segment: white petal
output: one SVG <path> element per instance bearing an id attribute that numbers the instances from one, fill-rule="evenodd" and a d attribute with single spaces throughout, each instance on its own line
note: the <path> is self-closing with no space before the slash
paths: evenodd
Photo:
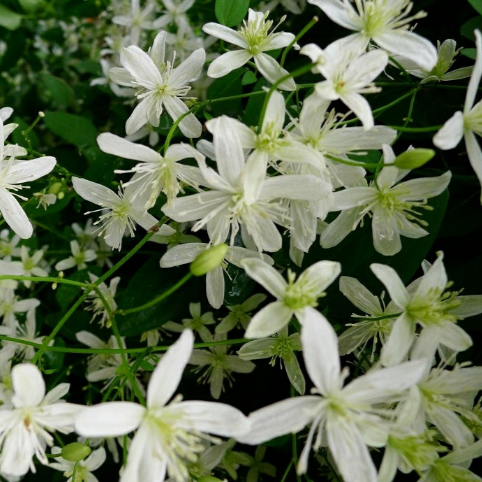
<path id="1" fill-rule="evenodd" d="M 467 91 L 466 96 L 464 107 L 464 113 L 467 113 L 472 107 L 474 103 L 475 98 L 477 94 L 478 88 L 482 75 L 482 36 L 479 30 L 476 29 L 474 32 L 476 41 L 476 47 L 477 53 L 476 60 L 472 74 Z"/>
<path id="2" fill-rule="evenodd" d="M 202 130 L 202 126 L 198 119 L 191 113 L 190 113 L 180 121 L 179 128 L 184 135 L 189 138 L 195 138 L 200 137 Z M 163 97 L 163 102 L 166 110 L 175 122 L 181 115 L 183 115 L 188 111 L 188 107 L 178 98 L 174 96 L 167 95 Z"/>
<path id="3" fill-rule="evenodd" d="M 153 372 L 150 379 L 147 391 L 147 405 L 149 408 L 160 407 L 166 404 L 172 396 L 177 388 L 181 379 L 184 369 L 190 358 L 193 346 L 194 338 L 191 330 L 184 330 L 179 339 L 173 344 L 162 358 Z"/>
<path id="4" fill-rule="evenodd" d="M 211 22 L 204 25 L 202 28 L 203 31 L 208 34 L 223 40 L 236 45 L 244 49 L 246 49 L 248 46 L 244 37 L 234 30 L 225 26 L 215 23 Z"/>
<path id="5" fill-rule="evenodd" d="M 121 49 L 120 58 L 121 63 L 141 86 L 149 90 L 155 90 L 158 85 L 162 85 L 163 81 L 159 71 L 150 57 L 138 47 L 134 45 Z"/>
<path id="6" fill-rule="evenodd" d="M 16 408 L 31 407 L 38 406 L 42 401 L 45 395 L 45 383 L 39 369 L 33 364 L 24 363 L 24 364 L 15 365 L 12 369 L 11 374 L 13 390 L 15 394 L 12 398 L 12 402 Z"/>
<path id="7" fill-rule="evenodd" d="M 352 20 L 357 17 L 356 12 L 350 4 L 336 0 L 308 0 L 308 3 L 315 5 L 321 9 L 332 21 L 350 30 L 359 30 L 359 23 Z M 349 14 L 351 10 L 352 15 Z"/>
<path id="8" fill-rule="evenodd" d="M 381 363 L 385 366 L 393 366 L 399 364 L 406 356 L 415 338 L 415 322 L 404 312 L 395 322 L 392 328 L 389 338 L 382 348 L 380 359 Z"/>
<path id="9" fill-rule="evenodd" d="M 146 410 L 143 406 L 130 402 L 109 402 L 96 405 L 91 407 L 87 407 L 78 414 L 75 419 L 75 429 L 78 434 L 84 437 L 115 437 L 129 433 L 138 428 L 142 421 Z"/>
<path id="10" fill-rule="evenodd" d="M 293 315 L 293 311 L 281 302 L 273 302 L 268 305 L 257 312 L 251 320 L 246 331 L 245 336 L 247 338 L 264 338 L 272 335 L 276 333 L 288 324 Z"/>
<path id="11" fill-rule="evenodd" d="M 321 399 L 317 396 L 303 396 L 284 400 L 260 409 L 250 414 L 249 419 L 251 423 L 251 429 L 249 433 L 243 437 L 238 437 L 238 441 L 251 445 L 257 445 L 285 434 L 298 432 L 311 422 L 320 408 Z"/>
<path id="12" fill-rule="evenodd" d="M 282 198 L 304 200 L 319 200 L 331 193 L 331 185 L 312 175 L 283 175 L 268 178 L 263 185 L 263 189 L 260 198 L 265 200 L 269 200 L 277 198 Z"/>
<path id="13" fill-rule="evenodd" d="M 444 125 L 433 138 L 433 142 L 435 146 L 443 150 L 447 150 L 455 148 L 462 138 L 464 131 L 464 114 L 458 110 L 450 119 L 446 121 Z"/>
<path id="14" fill-rule="evenodd" d="M 278 271 L 262 260 L 257 258 L 250 258 L 241 262 L 242 267 L 245 269 L 247 274 L 253 279 L 260 284 L 279 300 L 283 298 L 287 283 Z"/>
<path id="15" fill-rule="evenodd" d="M 308 268 L 301 274 L 296 282 L 303 286 L 314 293 L 319 294 L 323 293 L 328 286 L 338 277 L 341 271 L 341 266 L 339 262 L 329 261 L 320 261 L 315 263 Z"/>
<path id="16" fill-rule="evenodd" d="M 471 131 L 465 131 L 465 142 L 470 163 L 480 183 L 482 184 L 482 152 L 475 136 Z M 482 193 L 481 195 L 481 203 L 482 201 Z"/>
<path id="17" fill-rule="evenodd" d="M 72 181 L 74 189 L 80 196 L 86 200 L 103 207 L 112 208 L 121 202 L 120 198 L 113 191 L 102 185 L 80 178 L 72 177 Z"/>
<path id="18" fill-rule="evenodd" d="M 13 195 L 8 192 L 5 188 L 0 188 L 0 210 L 6 222 L 15 233 L 23 239 L 27 239 L 31 237 L 33 233 L 33 228 L 27 216 L 18 202 Z"/>
<path id="19" fill-rule="evenodd" d="M 223 436 L 236 438 L 247 434 L 250 428 L 250 424 L 247 418 L 237 409 L 226 404 L 200 401 L 185 401 L 180 404 L 187 426 L 201 432 Z"/>
<path id="20" fill-rule="evenodd" d="M 207 73 L 209 77 L 214 78 L 219 78 L 224 76 L 247 63 L 251 59 L 252 55 L 245 50 L 238 50 L 225 53 L 213 61 L 209 66 Z"/>
<path id="21" fill-rule="evenodd" d="M 160 261 L 160 266 L 163 268 L 169 268 L 180 265 L 190 263 L 196 258 L 196 256 L 206 249 L 208 245 L 205 243 L 186 243 L 174 247 L 168 250 L 162 257 Z"/>
<path id="22" fill-rule="evenodd" d="M 363 126 L 365 130 L 369 130 L 374 126 L 374 122 L 372 113 L 371 108 L 369 104 L 366 99 L 359 94 L 352 92 L 348 92 L 340 95 L 340 99 L 348 106 L 359 119 Z"/>
<path id="23" fill-rule="evenodd" d="M 160 101 L 155 95 L 149 95 L 144 98 L 135 108 L 129 118 L 127 119 L 125 127 L 127 135 L 131 135 L 135 133 L 150 121 L 149 117 L 149 113 L 153 111 L 157 108 L 162 112 L 162 103 L 158 105 Z M 151 125 L 158 126 L 159 124 L 159 119 Z"/>
<path id="24" fill-rule="evenodd" d="M 384 312 L 377 297 L 372 294 L 369 290 L 356 279 L 351 277 L 341 276 L 339 283 L 339 287 L 341 292 L 358 308 L 364 313 L 375 316 L 379 316 Z"/>
<path id="25" fill-rule="evenodd" d="M 399 252 L 402 248 L 400 236 L 395 216 L 391 215 L 390 211 L 386 211 L 382 206 L 376 206 L 373 210 L 372 227 L 373 239 L 375 250 L 385 256 L 392 256 Z"/>
<path id="26" fill-rule="evenodd" d="M 162 160 L 161 156 L 155 151 L 143 145 L 133 143 L 123 138 L 110 133 L 102 133 L 97 138 L 98 145 L 103 152 L 127 159 L 149 162 L 158 162 Z"/>
<path id="27" fill-rule="evenodd" d="M 273 84 L 283 77 L 284 77 L 290 73 L 282 68 L 276 60 L 272 57 L 268 55 L 263 53 L 258 53 L 254 58 L 255 63 L 258 69 L 263 76 Z M 277 86 L 282 90 L 292 91 L 296 89 L 296 85 L 294 80 L 290 77 Z"/>
<path id="28" fill-rule="evenodd" d="M 56 164 L 56 159 L 50 156 L 46 156 L 28 161 L 17 161 L 13 164 L 8 173 L 5 180 L 7 183 L 14 184 L 28 182 L 38 179 L 51 172 L 54 168 Z"/>
<path id="29" fill-rule="evenodd" d="M 213 308 L 218 309 L 222 306 L 224 298 L 225 286 L 223 269 L 219 265 L 213 270 L 206 274 L 206 290 L 207 298 L 210 304 Z"/>
<path id="30" fill-rule="evenodd" d="M 453 350 L 459 352 L 467 350 L 473 343 L 471 338 L 462 328 L 457 325 L 450 322 L 447 322 L 443 328 L 442 335 L 440 339 L 441 344 L 448 347 Z"/>
<path id="31" fill-rule="evenodd" d="M 301 336 L 304 358 L 306 367 L 311 379 L 321 394 L 327 395 L 339 388 L 340 382 L 340 363 L 338 349 L 338 340 L 335 332 L 333 328 L 323 315 L 313 308 L 305 308 L 306 312 L 303 321 Z"/>
<path id="32" fill-rule="evenodd" d="M 205 62 L 206 56 L 204 49 L 201 48 L 196 50 L 185 60 L 174 69 L 169 80 L 171 85 L 180 87 L 184 87 L 188 83 L 194 80 L 196 80 L 200 73 Z"/>
<path id="33" fill-rule="evenodd" d="M 384 284 L 388 291 L 393 302 L 402 309 L 410 302 L 410 296 L 400 278 L 394 269 L 389 266 L 380 264 L 372 264 L 370 267 L 375 276 Z"/>

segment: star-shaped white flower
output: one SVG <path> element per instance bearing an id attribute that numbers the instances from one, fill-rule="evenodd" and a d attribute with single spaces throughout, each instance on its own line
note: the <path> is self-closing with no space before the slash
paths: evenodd
<path id="1" fill-rule="evenodd" d="M 188 83 L 194 81 L 200 74 L 205 61 L 205 51 L 201 48 L 196 50 L 184 61 L 174 68 L 175 55 L 171 63 L 165 60 L 165 52 L 166 32 L 160 32 L 154 40 L 153 45 L 148 54 L 135 45 L 123 48 L 120 55 L 120 62 L 124 68 L 113 68 L 110 72 L 111 79 L 119 85 L 136 88 L 136 97 L 141 100 L 126 122 L 126 134 L 132 135 L 144 126 L 150 124 L 155 127 L 159 126 L 160 117 L 164 107 L 174 122 L 182 115 L 188 113 L 188 108 L 183 101 L 191 88 Z M 182 119 L 178 127 L 185 136 L 191 138 L 201 136 L 202 125 L 191 112 Z"/>
<path id="2" fill-rule="evenodd" d="M 376 482 L 377 472 L 367 446 L 380 447 L 385 446 L 389 431 L 389 425 L 379 414 L 379 404 L 404 398 L 404 392 L 421 378 L 426 365 L 425 361 L 410 362 L 391 368 L 374 370 L 356 378 L 344 387 L 344 382 L 348 375 L 347 369 L 341 370 L 336 335 L 331 325 L 315 308 L 309 308 L 304 320 L 301 338 L 306 369 L 315 387 L 312 395 L 291 398 L 260 409 L 250 414 L 252 429 L 240 442 L 256 445 L 285 434 L 298 432 L 307 425 L 311 424 L 304 449 L 301 453 L 297 469 L 299 474 L 306 472 L 309 452 L 311 444 L 316 451 L 322 445 L 328 445 L 344 482 Z"/>
<path id="3" fill-rule="evenodd" d="M 246 434 L 249 429 L 249 423 L 242 413 L 230 406 L 218 403 L 199 401 L 181 401 L 181 397 L 177 396 L 167 405 L 180 381 L 183 371 L 191 356 L 194 338 L 191 330 L 185 330 L 179 339 L 165 354 L 152 374 L 147 391 L 147 407 L 131 402 L 116 402 L 104 403 L 91 407 L 80 413 L 75 422 L 76 432 L 86 437 L 109 437 L 122 435 L 138 429 L 130 445 L 127 463 L 122 472 L 121 482 L 165 481 L 166 473 L 177 482 L 184 482 L 188 480 L 188 470 L 185 464 L 185 460 L 193 460 L 196 454 L 204 450 L 203 439 L 206 433 L 236 438 Z"/>
<path id="4" fill-rule="evenodd" d="M 289 74 L 275 59 L 264 52 L 270 51 L 286 47 L 294 40 L 295 36 L 291 33 L 270 31 L 273 23 L 271 20 L 267 20 L 268 14 L 249 9 L 248 20 L 244 22 L 244 26 L 237 31 L 216 23 L 208 23 L 203 26 L 203 31 L 213 36 L 240 47 L 243 50 L 230 51 L 220 56 L 211 63 L 208 70 L 208 77 L 219 78 L 244 65 L 252 58 L 258 70 L 269 82 L 274 83 L 283 77 Z M 281 83 L 278 87 L 283 90 L 293 90 L 297 87 L 293 79 L 289 78 Z"/>
<path id="5" fill-rule="evenodd" d="M 5 476 L 20 477 L 26 474 L 30 469 L 35 472 L 33 458 L 34 454 L 42 464 L 48 465 L 48 460 L 45 454 L 45 445 L 53 445 L 54 439 L 49 432 L 58 431 L 65 434 L 73 431 L 73 422 L 74 416 L 81 407 L 70 403 L 63 403 L 60 399 L 69 391 L 69 384 L 63 383 L 57 386 L 45 395 L 45 384 L 40 371 L 34 364 L 20 364 L 13 367 L 11 375 L 14 394 L 12 398 L 13 408 L 0 410 L 0 442 L 1 446 L 0 463 L 0 473 Z"/>
<path id="6" fill-rule="evenodd" d="M 401 55 L 415 62 L 423 69 L 429 71 L 435 66 L 437 59 L 437 52 L 434 46 L 426 39 L 412 32 L 408 24 L 412 21 L 425 16 L 425 12 L 419 12 L 414 15 L 407 17 L 413 5 L 410 0 L 356 0 L 352 2 L 345 0 L 308 0 L 308 2 L 317 6 L 334 22 L 348 29 L 357 32 L 337 41 L 345 48 L 357 50 L 363 52 L 371 39 L 380 47 L 390 53 Z"/>

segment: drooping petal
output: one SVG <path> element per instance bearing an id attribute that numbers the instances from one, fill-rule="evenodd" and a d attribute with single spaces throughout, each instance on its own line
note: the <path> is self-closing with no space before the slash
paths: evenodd
<path id="1" fill-rule="evenodd" d="M 395 322 L 389 337 L 381 351 L 380 361 L 385 366 L 393 366 L 398 364 L 406 357 L 411 346 L 415 338 L 415 321 L 410 316 L 403 312 Z"/>
<path id="2" fill-rule="evenodd" d="M 97 142 L 100 148 L 103 152 L 124 158 L 138 161 L 151 162 L 159 162 L 163 159 L 157 152 L 144 145 L 136 144 L 116 135 L 109 133 L 102 133 L 97 138 Z"/>
<path id="3" fill-rule="evenodd" d="M 340 94 L 340 98 L 350 109 L 358 118 L 363 125 L 364 129 L 367 130 L 371 129 L 374 125 L 373 115 L 369 104 L 365 98 L 359 94 L 355 92 L 348 92 L 341 95 Z"/>
<path id="4" fill-rule="evenodd" d="M 158 97 L 152 92 L 151 94 L 146 96 L 135 108 L 130 116 L 127 120 L 125 125 L 126 135 L 133 135 L 146 124 L 150 123 L 154 126 L 158 126 L 159 122 L 158 118 L 154 123 L 154 119 L 150 118 L 151 113 L 155 111 L 159 111 L 159 116 L 162 111 L 162 103 Z"/>
<path id="5" fill-rule="evenodd" d="M 262 75 L 273 84 L 290 73 L 282 68 L 278 62 L 272 57 L 264 53 L 260 53 L 254 56 L 255 64 Z M 278 88 L 282 90 L 292 91 L 296 89 L 296 85 L 294 79 L 290 77 L 279 84 Z"/>
<path id="6" fill-rule="evenodd" d="M 224 275 L 222 268 L 218 266 L 213 270 L 206 274 L 206 290 L 207 298 L 211 306 L 216 309 L 219 309 L 223 304 L 225 288 Z"/>
<path id="7" fill-rule="evenodd" d="M 476 60 L 468 87 L 465 100 L 464 107 L 464 113 L 467 114 L 472 107 L 474 103 L 475 98 L 477 94 L 478 88 L 482 75 L 482 36 L 479 30 L 477 29 L 474 31 L 476 43 L 476 49 L 477 53 Z"/>
<path id="8" fill-rule="evenodd" d="M 393 302 L 402 309 L 410 302 L 410 296 L 400 278 L 394 269 L 389 266 L 380 264 L 372 264 L 370 268 L 377 278 L 384 284 L 388 291 Z"/>
<path id="9" fill-rule="evenodd" d="M 480 183 L 482 184 L 482 152 L 474 133 L 470 131 L 465 130 L 464 138 L 467 150 L 467 154 L 471 165 Z M 481 195 L 481 204 L 482 202 L 482 193 Z"/>
<path id="10" fill-rule="evenodd" d="M 179 124 L 179 128 L 184 135 L 189 138 L 196 138 L 201 136 L 202 130 L 202 126 L 199 120 L 191 113 L 190 113 L 182 119 Z M 165 95 L 163 98 L 163 102 L 166 110 L 175 122 L 180 116 L 188 112 L 188 108 L 178 97 L 171 95 Z"/>
<path id="11" fill-rule="evenodd" d="M 27 239 L 31 237 L 33 233 L 33 228 L 24 211 L 13 195 L 4 188 L 0 188 L 0 211 L 6 222 L 15 233 L 23 239 Z"/>

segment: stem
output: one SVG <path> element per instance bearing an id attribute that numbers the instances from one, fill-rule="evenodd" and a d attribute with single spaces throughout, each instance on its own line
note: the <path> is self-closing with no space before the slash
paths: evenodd
<path id="1" fill-rule="evenodd" d="M 118 310 L 116 314 L 125 315 L 137 312 L 142 311 L 155 305 L 163 300 L 169 296 L 176 291 L 186 283 L 193 275 L 190 271 L 183 278 L 170 288 L 160 295 L 154 299 L 140 306 L 123 310 Z"/>
<path id="2" fill-rule="evenodd" d="M 368 163 L 353 161 L 351 161 L 344 159 L 328 154 L 324 154 L 325 157 L 331 160 L 344 164 L 351 166 L 360 167 L 371 169 L 377 168 L 378 164 L 379 163 Z"/>
<path id="3" fill-rule="evenodd" d="M 412 91 L 412 95 L 410 101 L 409 107 L 405 121 L 403 125 L 404 128 L 406 128 L 411 120 L 413 120 L 411 118 L 413 111 L 416 96 L 419 89 L 417 88 Z M 392 146 L 401 136 L 403 131 L 399 131 L 396 137 L 392 143 Z"/>
<path id="4" fill-rule="evenodd" d="M 33 364 L 39 363 L 38 362 L 50 343 L 68 320 L 76 310 L 92 291 L 113 274 L 133 256 L 153 235 L 155 231 L 151 229 L 142 240 L 117 263 L 91 285 L 86 286 L 85 292 L 74 304 L 61 319 L 53 329 L 49 336 L 45 339 L 40 348 L 32 360 Z M 161 226 L 167 218 L 163 217 L 156 226 Z"/>
<path id="5" fill-rule="evenodd" d="M 28 281 L 41 282 L 45 282 L 57 284 L 67 284 L 77 286 L 83 288 L 85 288 L 91 285 L 90 283 L 84 283 L 66 279 L 59 277 L 39 277 L 31 276 L 9 275 L 0 275 L 0 281 L 10 279 L 8 280 Z"/>
<path id="6" fill-rule="evenodd" d="M 317 16 L 314 16 L 311 21 L 307 24 L 293 40 L 285 49 L 283 52 L 280 62 L 280 66 L 283 67 L 288 53 L 297 42 L 315 25 L 318 21 L 319 20 Z"/>

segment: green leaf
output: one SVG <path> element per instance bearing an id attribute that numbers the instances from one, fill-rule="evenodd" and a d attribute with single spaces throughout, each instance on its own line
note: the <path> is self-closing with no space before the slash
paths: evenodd
<path id="1" fill-rule="evenodd" d="M 473 8 L 481 15 L 482 15 L 482 0 L 468 0 L 468 1 Z"/>
<path id="2" fill-rule="evenodd" d="M 47 112 L 45 114 L 45 121 L 47 126 L 50 130 L 70 143 L 75 145 L 81 149 L 84 147 L 91 145 L 96 145 L 97 132 L 97 128 L 93 125 L 91 121 L 83 117 L 63 112 Z"/>
<path id="3" fill-rule="evenodd" d="M 25 12 L 28 13 L 33 13 L 37 11 L 42 7 L 44 6 L 44 4 L 43 0 L 18 0 L 20 5 Z"/>
<path id="4" fill-rule="evenodd" d="M 5 28 L 9 30 L 16 30 L 20 26 L 22 19 L 22 15 L 16 13 L 4 6 L 0 5 L 0 26 Z"/>
<path id="5" fill-rule="evenodd" d="M 60 306 L 62 310 L 67 310 L 77 299 L 83 292 L 81 287 L 73 285 L 65 284 L 60 284 L 57 288 L 55 292 L 56 299 Z M 74 272 L 70 275 L 65 277 L 65 279 L 82 282 L 90 282 L 88 275 L 88 268 L 83 270 Z M 70 255 L 67 252 L 64 259 Z"/>
<path id="6" fill-rule="evenodd" d="M 105 185 L 110 184 L 114 179 L 114 168 L 119 168 L 115 163 L 115 158 L 101 151 L 99 147 L 95 146 L 89 146 L 83 150 L 83 153 L 89 162 L 89 167 L 83 177 L 91 181 Z"/>
<path id="7" fill-rule="evenodd" d="M 215 13 L 216 17 L 221 24 L 228 27 L 232 27 L 238 25 L 245 17 L 248 11 L 249 5 L 249 0 L 216 0 L 215 7 Z"/>
<path id="8" fill-rule="evenodd" d="M 245 67 L 241 67 L 216 80 L 209 86 L 207 96 L 211 100 L 242 94 L 242 77 L 247 70 Z M 232 99 L 211 104 L 212 113 L 215 117 L 224 114 L 234 117 L 238 115 L 241 108 L 241 99 Z"/>
<path id="9" fill-rule="evenodd" d="M 474 32 L 475 29 L 482 30 L 482 17 L 478 16 L 480 17 L 475 17 L 469 20 L 462 25 L 461 30 L 461 34 L 465 37 L 473 41 L 475 41 L 475 37 Z"/>
<path id="10" fill-rule="evenodd" d="M 130 336 L 139 335 L 146 331 L 158 328 L 168 321 L 173 320 L 177 321 L 189 315 L 189 304 L 186 300 L 194 302 L 205 298 L 205 278 L 193 278 L 180 289 L 162 301 L 146 309 L 123 316 L 116 316 L 119 331 L 122 336 Z M 136 273 L 131 279 L 122 297 L 116 300 L 119 306 L 119 310 L 137 307 L 149 302 L 162 294 L 182 278 L 187 273 L 185 268 L 162 269 L 159 265 L 159 255 L 153 255 Z"/>
<path id="11" fill-rule="evenodd" d="M 46 94 L 47 99 L 49 97 L 57 104 L 61 107 L 67 107 L 74 99 L 74 93 L 72 89 L 61 79 L 56 77 L 49 74 L 44 73 L 41 77 L 40 85 L 42 94 Z"/>
<path id="12" fill-rule="evenodd" d="M 251 71 L 248 71 L 243 75 L 242 80 L 242 85 L 247 85 L 255 83 L 257 80 L 257 78 L 255 74 Z"/>
<path id="13" fill-rule="evenodd" d="M 475 48 L 465 48 L 461 50 L 461 55 L 462 55 L 468 58 L 475 60 L 477 52 Z"/>

